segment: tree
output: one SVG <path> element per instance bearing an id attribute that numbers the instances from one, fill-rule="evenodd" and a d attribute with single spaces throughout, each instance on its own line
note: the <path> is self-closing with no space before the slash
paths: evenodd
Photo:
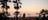
<path id="1" fill-rule="evenodd" d="M 42 20 L 46 20 L 46 16 L 45 15 L 47 14 L 48 10 L 44 10 L 43 8 L 39 15 L 40 18 L 42 14 L 43 16 Z"/>
<path id="2" fill-rule="evenodd" d="M 18 10 L 21 6 L 20 7 L 18 2 L 21 0 L 17 0 L 12 2 L 16 3 L 14 7 L 14 9 L 17 9 L 16 13 L 15 11 L 16 15 L 16 20 L 18 20 L 18 14 L 21 12 L 18 12 Z"/>

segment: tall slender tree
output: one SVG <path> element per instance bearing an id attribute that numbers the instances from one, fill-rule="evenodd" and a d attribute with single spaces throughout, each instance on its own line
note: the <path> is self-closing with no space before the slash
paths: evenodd
<path id="1" fill-rule="evenodd" d="M 7 19 L 5 18 L 7 18 L 5 14 L 9 13 L 7 11 L 7 9 L 10 7 L 8 6 L 7 5 L 8 0 L 0 0 L 0 1 L 3 6 L 2 5 L 3 11 L 5 13 L 2 14 L 4 19 L 5 20 Z M 3 10 L 6 9 L 6 11 Z"/>
<path id="2" fill-rule="evenodd" d="M 16 0 L 12 2 L 16 3 L 15 4 L 14 8 L 17 9 L 16 13 L 15 11 L 16 15 L 16 20 L 18 20 L 18 15 L 20 12 L 18 10 L 21 6 L 19 6 L 20 2 L 19 4 L 20 0 Z M 16 5 L 17 5 L 17 6 L 16 7 Z"/>

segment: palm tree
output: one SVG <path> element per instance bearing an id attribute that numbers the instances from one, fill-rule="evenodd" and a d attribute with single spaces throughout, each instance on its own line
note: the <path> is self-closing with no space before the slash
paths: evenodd
<path id="1" fill-rule="evenodd" d="M 16 15 L 16 20 L 18 20 L 18 14 L 21 12 L 18 12 L 18 9 L 22 7 L 18 5 L 20 4 L 18 2 L 21 0 L 17 0 L 12 2 L 16 3 L 14 7 L 14 9 L 17 9 L 16 13 L 15 11 Z M 17 5 L 17 6 L 16 7 L 16 5 Z"/>
<path id="2" fill-rule="evenodd" d="M 2 13 L 4 19 L 6 20 L 6 15 L 4 14 L 7 14 L 7 8 L 8 10 L 9 6 L 7 6 L 7 1 L 9 0 L 2 0 L 1 3 L 3 6 L 2 5 L 3 11 L 3 15 Z M 5 12 L 4 10 L 5 8 L 6 10 Z"/>

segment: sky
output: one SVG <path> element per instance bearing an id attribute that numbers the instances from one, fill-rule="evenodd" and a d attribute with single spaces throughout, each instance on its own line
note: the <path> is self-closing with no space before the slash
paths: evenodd
<path id="1" fill-rule="evenodd" d="M 39 12 L 40 11 L 42 10 L 40 9 L 48 9 L 48 0 L 22 0 L 22 9 L 21 7 L 22 11 L 22 12 L 32 13 L 30 14 L 34 13 L 34 14 Z M 25 11 L 23 11 L 23 10 L 24 10 Z"/>
<path id="2" fill-rule="evenodd" d="M 20 11 L 22 15 L 24 13 L 29 14 L 35 14 L 41 11 L 41 9 L 48 9 L 48 0 L 21 0 L 22 5 L 21 6 L 23 7 L 19 9 L 19 13 Z M 10 10 L 9 8 L 8 10 L 9 13 L 13 13 L 17 10 L 15 10 L 13 4 L 15 3 L 9 2 L 8 1 L 8 6 L 10 6 Z M 14 10 L 14 11 L 13 12 L 13 10 Z"/>

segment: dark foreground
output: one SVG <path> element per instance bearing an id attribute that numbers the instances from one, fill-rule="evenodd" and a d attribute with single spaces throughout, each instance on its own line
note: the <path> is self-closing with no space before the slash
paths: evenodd
<path id="1" fill-rule="evenodd" d="M 19 17 L 18 20 L 48 20 L 48 18 L 43 18 L 39 19 L 38 17 L 27 17 L 25 18 Z M 5 20 L 16 20 L 16 18 L 8 18 Z"/>

